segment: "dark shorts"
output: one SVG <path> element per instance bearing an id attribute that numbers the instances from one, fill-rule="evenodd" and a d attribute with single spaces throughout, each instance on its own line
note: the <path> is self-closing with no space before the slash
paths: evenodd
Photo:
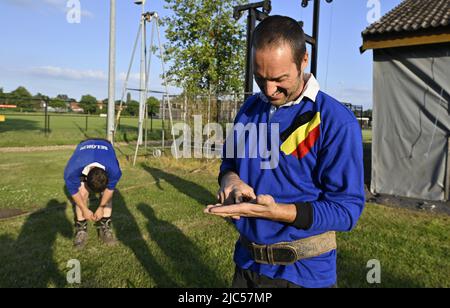
<path id="1" fill-rule="evenodd" d="M 286 280 L 280 279 L 272 279 L 268 277 L 258 274 L 250 270 L 244 270 L 236 266 L 233 280 L 232 284 L 232 288 L 302 288 L 302 287 L 294 284 Z M 329 288 L 338 288 L 334 285 Z"/>

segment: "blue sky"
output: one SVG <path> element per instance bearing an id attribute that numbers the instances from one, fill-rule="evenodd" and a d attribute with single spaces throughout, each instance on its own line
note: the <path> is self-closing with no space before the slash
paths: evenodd
<path id="1" fill-rule="evenodd" d="M 35 94 L 39 92 L 52 96 L 59 94 L 66 94 L 77 99 L 86 94 L 91 94 L 100 99 L 107 98 L 108 53 L 109 43 L 109 0 L 80 0 L 82 12 L 80 23 L 68 23 L 66 6 L 69 0 L 0 0 L 0 87 L 9 92 L 22 85 Z M 368 109 L 372 104 L 372 51 L 359 54 L 359 47 L 362 43 L 361 31 L 368 26 L 367 15 L 371 9 L 367 7 L 369 0 L 334 0 L 331 5 L 322 0 L 318 76 L 321 89 L 340 100 L 361 105 Z M 117 90 L 116 99 L 120 98 L 125 73 L 129 64 L 132 48 L 138 27 L 140 8 L 134 4 L 132 0 L 117 0 Z M 312 3 L 305 9 L 300 6 L 300 0 L 272 0 L 272 14 L 286 15 L 305 22 L 305 32 L 311 35 L 312 21 Z M 159 90 L 164 89 L 159 78 L 161 63 L 154 57 L 151 76 L 151 89 Z M 164 8 L 164 0 L 148 0 L 146 5 L 148 10 L 156 10 L 161 17 L 172 13 Z M 399 4 L 402 0 L 380 0 L 382 15 Z M 129 86 L 138 86 L 139 62 L 138 53 Z M 178 92 L 172 86 L 170 92 Z"/>

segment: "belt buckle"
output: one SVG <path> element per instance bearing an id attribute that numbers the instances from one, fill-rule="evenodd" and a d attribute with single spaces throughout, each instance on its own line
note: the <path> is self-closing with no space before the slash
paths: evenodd
<path id="1" fill-rule="evenodd" d="M 273 262 L 273 264 L 282 265 L 290 265 L 296 262 L 299 258 L 297 250 L 293 246 L 286 244 L 282 245 L 281 245 L 269 248 L 269 252 L 272 256 Z"/>
<path id="2" fill-rule="evenodd" d="M 253 254 L 253 258 L 255 261 L 255 262 L 263 264 L 270 264 L 267 258 L 268 254 L 268 246 L 264 245 L 260 245 L 254 244 L 252 246 Z"/>

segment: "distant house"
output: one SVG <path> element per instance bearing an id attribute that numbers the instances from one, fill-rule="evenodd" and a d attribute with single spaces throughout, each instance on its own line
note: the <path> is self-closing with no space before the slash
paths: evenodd
<path id="1" fill-rule="evenodd" d="M 357 117 L 357 119 L 360 124 L 361 128 L 366 129 L 370 128 L 371 126 L 371 119 L 368 117 Z"/>
<path id="2" fill-rule="evenodd" d="M 372 166 L 371 192 L 433 200 L 449 200 L 450 188 L 450 56 L 450 0 L 404 0 L 402 3 L 362 32 L 363 42 L 361 51 L 372 49 L 374 58 L 373 113 Z"/>
<path id="3" fill-rule="evenodd" d="M 100 100 L 98 100 L 97 103 L 97 110 L 102 111 L 107 108 L 104 107 L 106 106 L 105 105 L 104 101 Z"/>
<path id="4" fill-rule="evenodd" d="M 76 101 L 72 101 L 69 106 L 71 111 L 77 113 L 82 113 L 84 112 L 83 107 L 82 109 Z"/>

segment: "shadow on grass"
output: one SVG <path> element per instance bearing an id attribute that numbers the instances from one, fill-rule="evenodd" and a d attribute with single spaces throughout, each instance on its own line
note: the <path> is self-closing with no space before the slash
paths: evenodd
<path id="1" fill-rule="evenodd" d="M 38 122 L 31 120 L 20 119 L 10 118 L 6 114 L 6 121 L 0 123 L 0 133 L 11 131 L 35 131 L 37 130 L 41 132 L 44 132 L 44 128 L 39 126 Z"/>
<path id="2" fill-rule="evenodd" d="M 408 279 L 408 273 L 405 273 L 405 277 L 399 277 L 391 273 L 381 261 L 381 267 L 380 276 L 382 282 L 378 284 L 376 283 L 370 284 L 367 280 L 367 276 L 374 278 L 373 271 L 369 272 L 375 267 L 373 265 L 367 266 L 369 260 L 374 259 L 367 257 L 366 259 L 362 256 L 355 255 L 353 251 L 339 251 L 337 259 L 338 285 L 341 288 L 421 288 L 426 287 L 413 279 Z M 400 265 L 401 260 L 397 261 Z"/>
<path id="3" fill-rule="evenodd" d="M 66 286 L 66 276 L 59 270 L 53 254 L 55 241 L 59 234 L 67 238 L 71 238 L 73 234 L 72 225 L 65 215 L 66 204 L 53 199 L 49 201 L 44 209 L 30 215 L 26 220 L 21 229 L 19 236 L 15 241 L 11 238 L 5 235 L 0 236 L 0 287 L 24 287 L 43 288 L 48 287 L 50 283 L 57 287 L 62 287 Z"/>
<path id="4" fill-rule="evenodd" d="M 168 276 L 166 272 L 156 261 L 154 257 L 151 253 L 147 244 L 142 235 L 141 229 L 137 223 L 134 216 L 128 208 L 120 191 L 116 191 L 114 194 L 113 205 L 114 203 L 114 221 L 113 223 L 117 239 L 126 246 L 131 249 L 137 259 L 148 274 L 152 278 L 156 285 L 156 287 L 164 287 L 175 286 L 175 282 Z M 128 281 L 129 287 L 134 285 L 132 281 Z"/>
<path id="5" fill-rule="evenodd" d="M 138 128 L 134 126 L 120 124 L 118 128 L 116 133 L 116 137 L 118 141 L 123 141 L 127 143 L 129 143 L 137 140 L 138 138 Z M 154 128 L 151 132 L 150 127 L 148 127 L 147 138 L 147 140 L 151 141 L 160 140 L 161 138 L 162 133 L 162 129 L 158 128 L 158 129 Z M 144 133 L 145 135 L 145 131 L 144 129 Z"/>
<path id="6" fill-rule="evenodd" d="M 217 198 L 209 191 L 202 186 L 193 182 L 186 180 L 174 174 L 168 173 L 163 170 L 155 168 L 142 164 L 143 169 L 151 174 L 154 179 L 155 179 L 157 187 L 161 190 L 163 189 L 159 181 L 163 180 L 167 182 L 175 188 L 181 193 L 196 201 L 201 204 L 205 206 L 208 204 L 215 203 Z"/>
<path id="7" fill-rule="evenodd" d="M 77 124 L 79 123 L 73 122 L 74 124 L 81 133 L 86 139 L 90 139 L 91 138 L 87 133 L 86 129 L 81 127 L 80 125 Z"/>
<path id="8" fill-rule="evenodd" d="M 166 221 L 157 218 L 154 211 L 150 205 L 140 203 L 137 208 L 147 220 L 147 229 L 152 239 L 157 243 L 159 247 L 170 260 L 173 265 L 175 271 L 185 283 L 187 287 L 198 287 L 225 286 L 226 282 L 206 265 L 202 261 L 199 256 L 201 251 L 198 246 L 194 243 L 176 226 Z"/>

